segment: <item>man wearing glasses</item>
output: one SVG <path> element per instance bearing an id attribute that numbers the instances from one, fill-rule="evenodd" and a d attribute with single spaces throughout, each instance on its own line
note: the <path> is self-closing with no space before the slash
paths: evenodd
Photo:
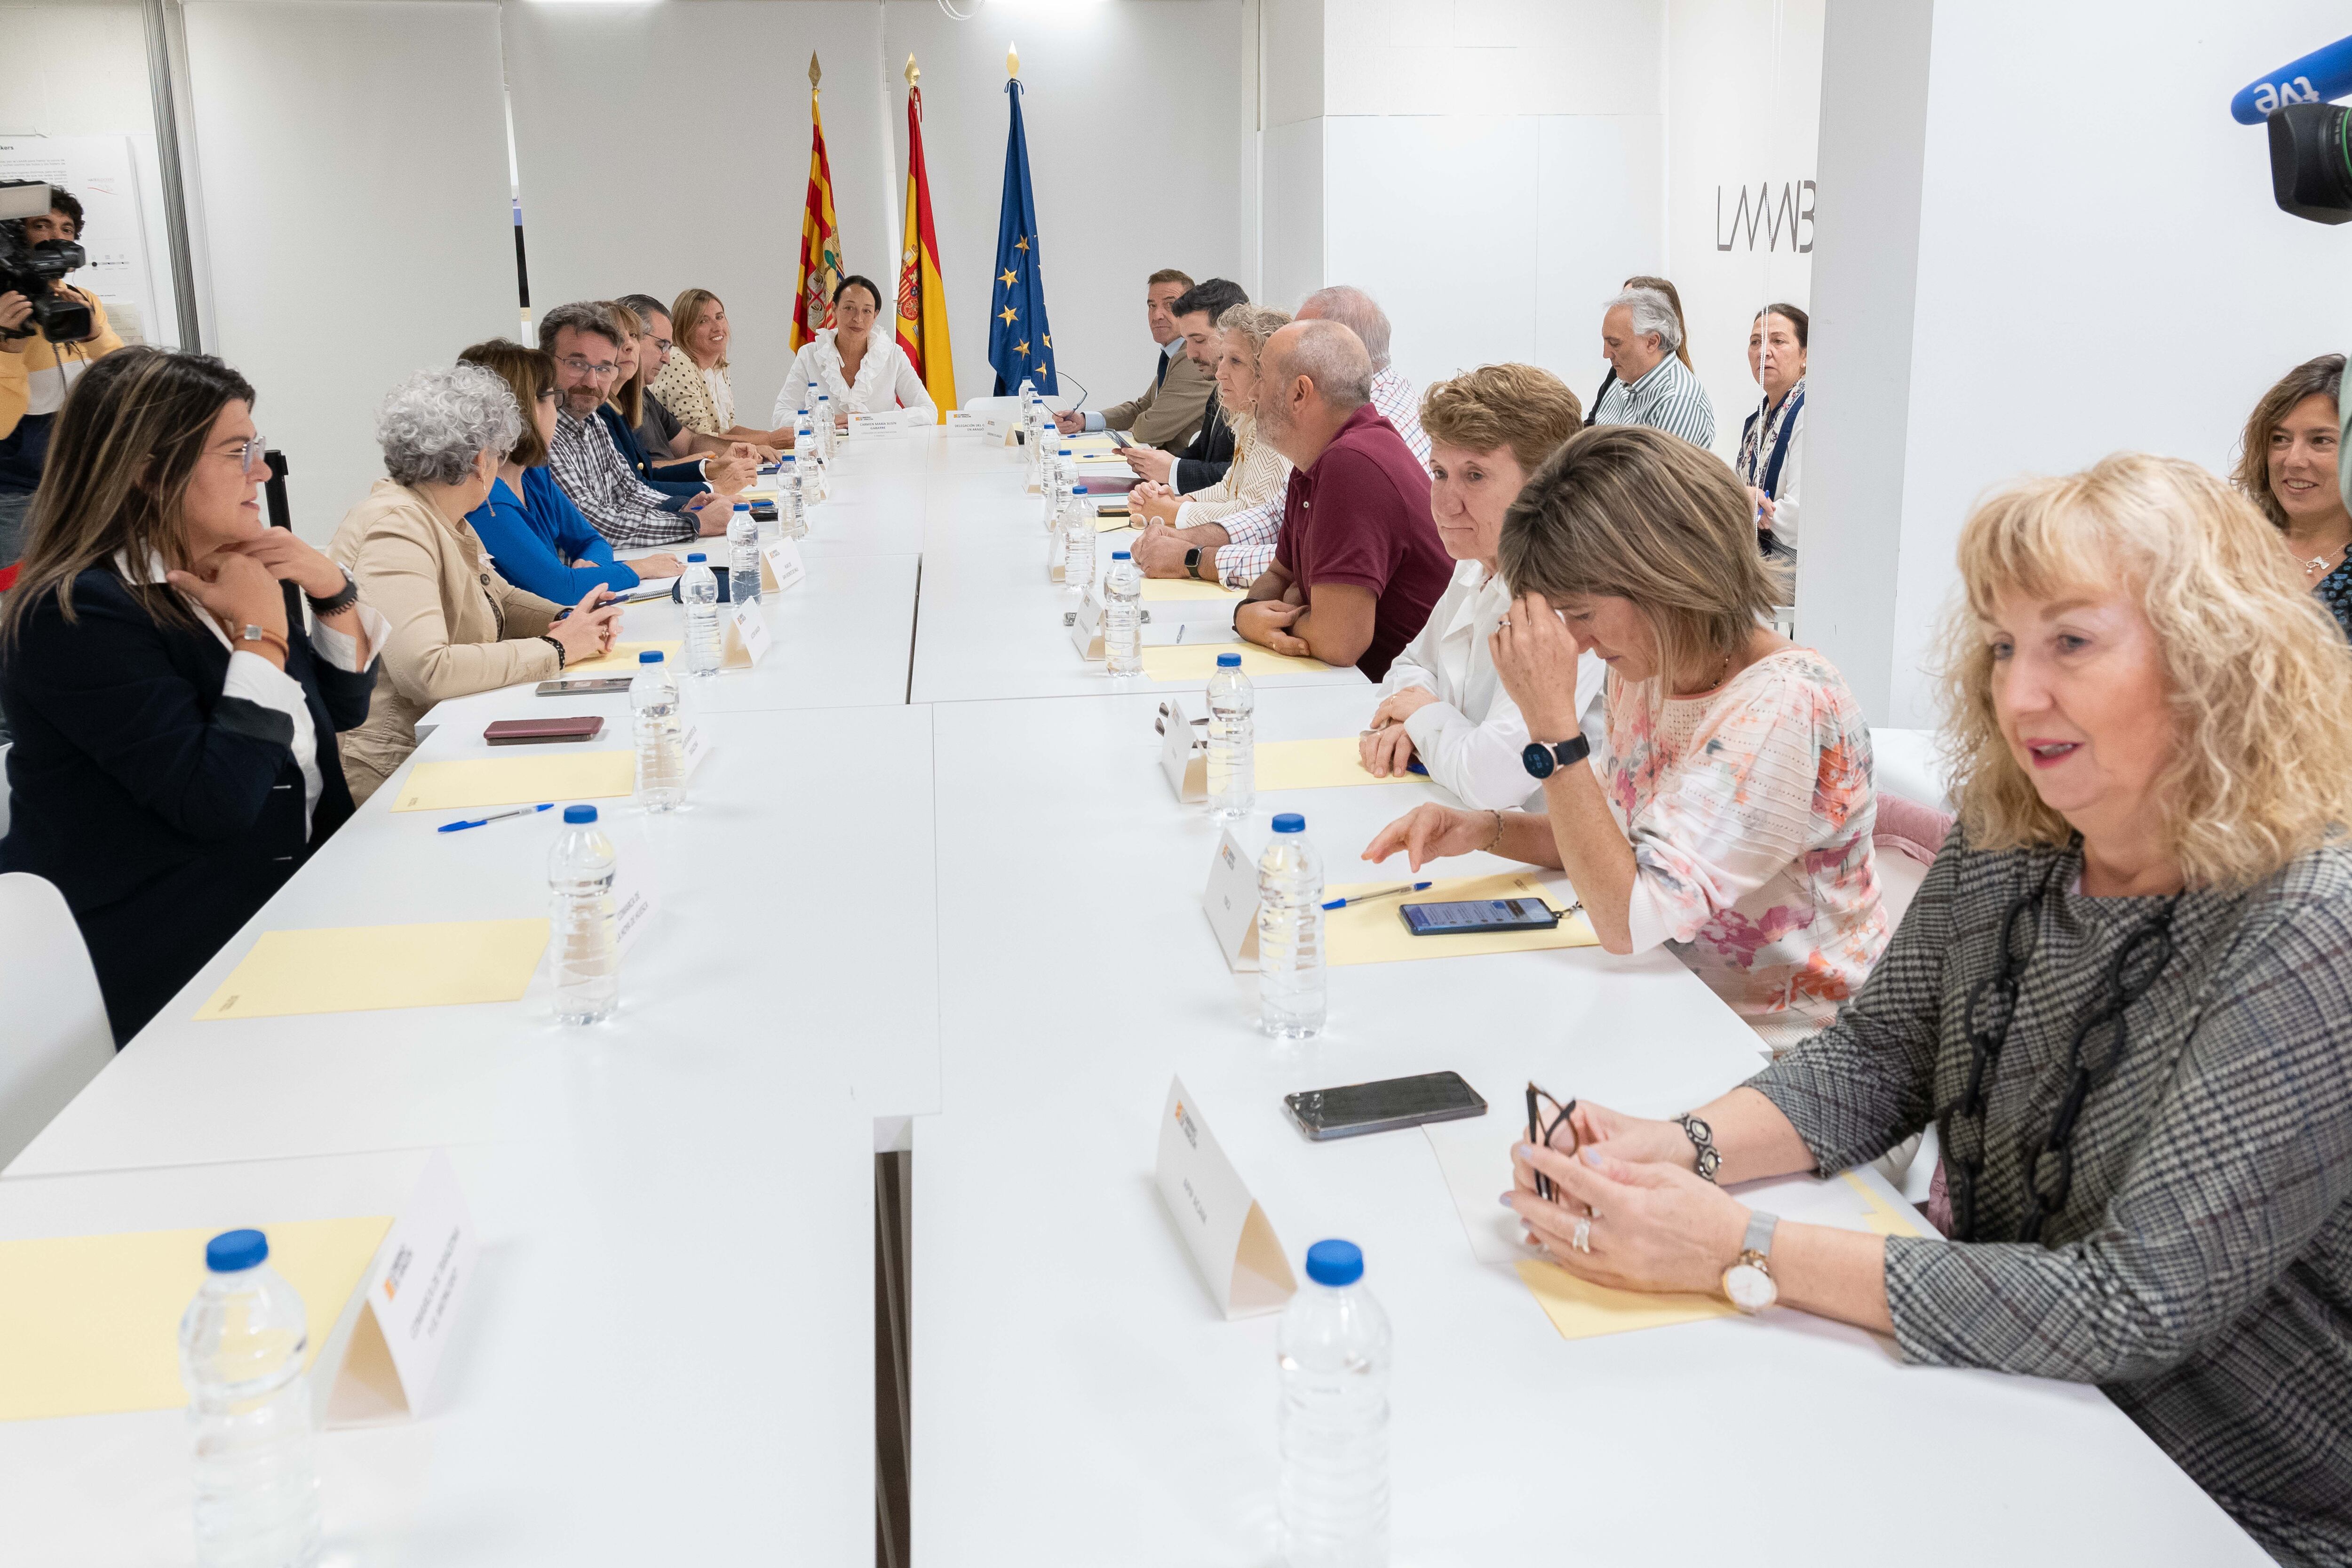
<path id="1" fill-rule="evenodd" d="M 611 393 L 618 373 L 618 348 L 610 317 L 596 304 L 574 301 L 549 310 L 539 324 L 540 345 L 554 357 L 561 404 L 548 464 L 567 495 L 615 549 L 641 549 L 723 534 L 732 508 L 709 493 L 690 499 L 680 511 L 667 510 L 667 497 L 644 483 L 614 446 L 596 411 Z"/>

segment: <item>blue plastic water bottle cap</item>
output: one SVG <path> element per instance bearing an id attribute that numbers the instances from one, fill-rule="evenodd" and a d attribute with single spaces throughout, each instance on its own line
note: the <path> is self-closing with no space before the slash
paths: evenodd
<path id="1" fill-rule="evenodd" d="M 1059 455 L 1064 456 L 1069 456 L 1072 452 L 1072 448 L 1066 447 L 1061 447 L 1059 450 Z"/>
<path id="2" fill-rule="evenodd" d="M 790 464 L 794 463 L 796 459 L 793 455 L 786 454 L 781 458 L 780 461 L 784 464 Z"/>
<path id="3" fill-rule="evenodd" d="M 224 1232 L 207 1243 L 205 1258 L 207 1269 L 215 1273 L 232 1273 L 257 1267 L 268 1259 L 269 1248 L 266 1237 L 259 1229 L 245 1228 Z"/>
<path id="4" fill-rule="evenodd" d="M 1362 1254 L 1355 1244 L 1342 1239 L 1326 1239 L 1311 1246 L 1307 1252 L 1306 1267 L 1308 1278 L 1316 1283 L 1336 1288 L 1353 1284 L 1361 1279 L 1363 1272 Z"/>
<path id="5" fill-rule="evenodd" d="M 1302 833 L 1306 826 L 1302 813 L 1282 813 L 1275 816 L 1272 820 L 1272 829 L 1276 834 L 1293 833 Z"/>
<path id="6" fill-rule="evenodd" d="M 572 805 L 565 807 L 563 819 L 567 825 L 577 825 L 593 824 L 598 820 L 597 808 L 591 805 Z"/>
<path id="7" fill-rule="evenodd" d="M 1121 550 L 1113 552 L 1112 558 L 1114 562 L 1131 559 L 1131 552 Z"/>
<path id="8" fill-rule="evenodd" d="M 692 552 L 688 555 L 687 559 L 689 563 L 702 562 L 707 562 L 708 558 L 707 554 L 703 552 Z"/>
<path id="9" fill-rule="evenodd" d="M 1080 484 L 1073 487 L 1073 495 L 1086 495 L 1089 493 L 1087 486 Z"/>
<path id="10" fill-rule="evenodd" d="M 646 649 L 640 652 L 638 658 L 639 665 L 658 664 L 664 661 L 664 654 L 658 649 Z"/>
<path id="11" fill-rule="evenodd" d="M 1217 656 L 1216 664 L 1219 668 L 1239 668 L 1242 662 L 1241 655 L 1237 653 L 1223 653 Z"/>
<path id="12" fill-rule="evenodd" d="M 748 511 L 751 504 L 747 501 L 738 501 L 734 506 L 733 510 L 737 511 Z"/>

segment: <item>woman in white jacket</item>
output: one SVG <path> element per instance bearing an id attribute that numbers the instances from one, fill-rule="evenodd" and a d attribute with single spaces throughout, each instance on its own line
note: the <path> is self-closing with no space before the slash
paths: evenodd
<path id="1" fill-rule="evenodd" d="M 859 275 L 843 278 L 834 294 L 833 327 L 823 329 L 798 353 L 773 407 L 773 423 L 788 428 L 800 409 L 814 410 L 817 394 L 828 394 L 836 426 L 845 426 L 849 414 L 919 408 L 936 422 L 937 408 L 923 382 L 894 339 L 879 337 L 875 331 L 882 300 L 876 284 Z"/>
<path id="2" fill-rule="evenodd" d="M 1498 574 L 1496 557 L 1505 516 L 1526 481 L 1559 445 L 1581 427 L 1582 409 L 1575 394 L 1549 372 L 1524 363 L 1486 365 L 1428 388 L 1420 419 L 1432 445 L 1432 513 L 1442 541 L 1459 565 L 1423 630 L 1398 656 L 1382 683 L 1381 701 L 1360 742 L 1363 765 L 1377 777 L 1404 775 L 1416 761 L 1431 778 L 1475 810 L 1508 810 L 1542 793 L 1521 759 L 1529 737 L 1518 708 L 1499 683 L 1488 643 L 1512 600 Z M 1589 652 L 1578 662 L 1577 705 L 1587 732 L 1598 735 L 1605 667 Z"/>

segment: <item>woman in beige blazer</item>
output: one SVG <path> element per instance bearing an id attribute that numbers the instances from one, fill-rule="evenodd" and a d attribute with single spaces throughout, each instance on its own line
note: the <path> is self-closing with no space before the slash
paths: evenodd
<path id="1" fill-rule="evenodd" d="M 416 720 L 442 700 L 555 676 L 568 664 L 593 658 L 609 648 L 619 626 L 620 605 L 602 605 L 604 589 L 593 590 L 561 620 L 557 605 L 511 585 L 499 576 L 466 517 L 484 501 L 499 465 L 522 432 L 521 415 L 503 378 L 477 365 L 418 372 L 393 390 L 377 412 L 377 432 L 388 475 L 345 517 L 329 552 L 356 582 L 362 600 L 383 616 L 391 627 L 366 722 L 339 738 L 344 768 L 355 802 L 363 802 L 415 750 Z"/>

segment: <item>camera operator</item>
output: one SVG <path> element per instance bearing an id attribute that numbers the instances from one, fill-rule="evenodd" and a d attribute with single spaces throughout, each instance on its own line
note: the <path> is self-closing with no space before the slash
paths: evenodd
<path id="1" fill-rule="evenodd" d="M 102 305 L 92 293 L 53 280 L 50 292 L 88 309 L 91 325 L 88 334 L 71 342 L 53 342 L 46 327 L 35 316 L 32 300 L 20 291 L 0 292 L 0 334 L 18 333 L 30 327 L 30 335 L 0 335 L 0 569 L 13 563 L 19 556 L 34 490 L 38 483 L 52 425 L 69 388 L 89 364 L 124 346 L 108 322 Z M 79 242 L 82 227 L 82 205 L 66 190 L 51 186 L 49 211 L 22 219 L 23 243 L 26 250 L 48 241 Z"/>

